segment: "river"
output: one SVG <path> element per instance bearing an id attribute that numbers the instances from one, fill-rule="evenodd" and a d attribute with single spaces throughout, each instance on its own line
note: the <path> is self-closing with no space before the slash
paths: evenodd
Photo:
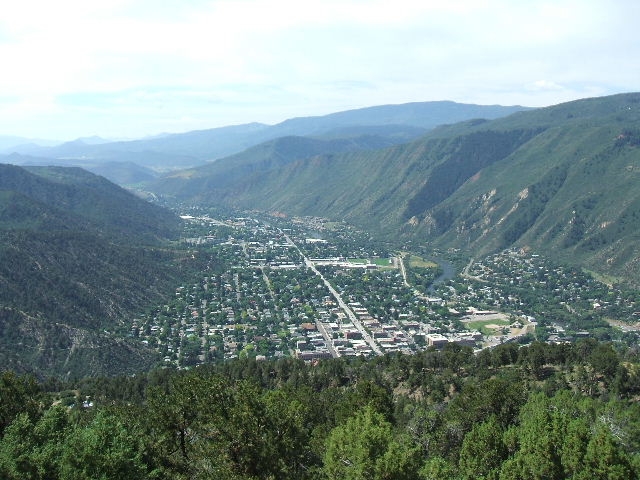
<path id="1" fill-rule="evenodd" d="M 437 277 L 433 282 L 428 289 L 428 293 L 435 293 L 435 286 L 455 277 L 456 273 L 455 267 L 449 262 L 445 260 L 438 258 L 424 258 L 427 260 L 437 263 L 442 270 L 442 274 Z"/>

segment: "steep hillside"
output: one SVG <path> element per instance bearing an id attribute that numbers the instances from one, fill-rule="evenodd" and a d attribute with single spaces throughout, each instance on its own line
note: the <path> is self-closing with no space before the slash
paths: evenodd
<path id="1" fill-rule="evenodd" d="M 477 253 L 486 253 L 493 250 L 515 245 L 551 252 L 561 260 L 578 263 L 600 272 L 622 276 L 637 282 L 640 265 L 639 233 L 640 229 L 640 152 L 638 138 L 640 119 L 638 96 L 629 96 L 629 108 L 598 120 L 570 121 L 561 126 L 550 127 L 513 154 L 481 171 L 441 204 L 419 217 L 421 233 L 443 245 L 467 246 Z"/>
<path id="2" fill-rule="evenodd" d="M 45 205 L 70 213 L 77 214 L 81 220 L 90 222 L 97 228 L 103 229 L 105 233 L 116 233 L 126 236 L 143 237 L 148 241 L 152 241 L 154 237 L 164 237 L 177 233 L 178 221 L 173 214 L 141 200 L 129 192 L 100 177 L 79 168 L 49 167 L 20 167 L 0 164 L 0 189 L 10 191 L 18 192 Z"/>
<path id="3" fill-rule="evenodd" d="M 106 178 L 110 181 L 119 185 L 132 185 L 153 180 L 159 175 L 156 172 L 148 168 L 143 167 L 131 162 L 105 162 L 86 169 L 95 174 L 100 175 Z"/>
<path id="4" fill-rule="evenodd" d="M 307 214 L 347 220 L 395 239 L 410 238 L 437 246 L 463 248 L 476 255 L 514 246 L 531 248 L 549 253 L 560 260 L 577 263 L 593 270 L 637 281 L 639 271 L 640 193 L 637 176 L 640 171 L 640 93 L 576 101 L 489 121 L 472 121 L 438 128 L 413 143 L 375 151 L 320 155 L 270 167 L 253 174 L 243 165 L 243 175 L 229 175 L 227 182 L 207 182 L 206 176 L 192 182 L 185 177 L 180 187 L 183 197 L 210 203 L 226 203 L 237 207 L 279 211 L 294 214 Z"/>
<path id="5" fill-rule="evenodd" d="M 11 164 L 24 167 L 41 166 L 51 166 L 53 165 L 82 168 L 92 173 L 105 177 L 110 181 L 122 186 L 131 185 L 152 180 L 161 174 L 154 170 L 142 166 L 132 161 L 104 161 L 98 160 L 94 161 L 82 160 L 65 160 L 53 158 L 38 157 L 13 153 L 9 155 L 0 156 L 0 164 Z M 137 156 L 135 160 L 141 160 Z"/>
<path id="6" fill-rule="evenodd" d="M 250 178 L 259 177 L 265 173 L 292 163 L 324 154 L 333 154 L 354 151 L 370 151 L 394 144 L 382 137 L 365 135 L 349 138 L 324 139 L 292 136 L 278 138 L 258 145 L 243 152 L 194 169 L 183 170 L 169 174 L 153 183 L 152 188 L 154 192 L 180 199 L 199 197 L 207 198 L 216 192 L 226 191 L 228 187 L 237 183 L 244 183 Z"/>
<path id="7" fill-rule="evenodd" d="M 155 361 L 152 353 L 114 336 L 124 320 L 151 302 L 159 300 L 169 293 L 176 271 L 173 266 L 174 254 L 164 248 L 162 241 L 177 234 L 178 220 L 172 214 L 141 200 L 101 178 L 78 169 L 37 168 L 32 171 L 9 165 L 0 165 L 0 362 L 15 371 L 32 371 L 38 374 L 70 374 L 74 375 L 124 373 L 141 369 Z"/>
<path id="8" fill-rule="evenodd" d="M 240 184 L 236 184 L 228 197 L 235 206 L 247 208 L 262 203 L 272 209 L 299 215 L 311 214 L 344 219 L 397 239 L 400 227 L 415 214 L 446 198 L 479 169 L 503 157 L 533 136 L 537 130 L 518 130 L 508 133 L 476 133 L 448 138 L 428 138 L 412 144 L 395 147 L 376 152 L 318 156 L 308 161 L 295 162 L 286 167 L 248 178 Z M 218 191 L 214 198 L 226 198 Z"/>

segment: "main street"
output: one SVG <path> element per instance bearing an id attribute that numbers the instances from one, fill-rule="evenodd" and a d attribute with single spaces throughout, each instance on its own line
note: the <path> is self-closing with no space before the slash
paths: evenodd
<path id="1" fill-rule="evenodd" d="M 329 352 L 333 358 L 337 358 L 341 356 L 336 350 L 333 345 L 333 339 L 331 334 L 327 331 L 324 323 L 320 320 L 316 318 L 315 323 L 316 327 L 323 337 L 327 346 Z"/>
<path id="2" fill-rule="evenodd" d="M 307 258 L 298 246 L 288 235 L 281 231 L 289 244 L 295 248 L 303 258 L 305 266 L 309 268 L 320 278 L 340 307 L 351 321 L 357 330 L 361 333 L 362 337 L 373 351 L 378 355 L 382 355 L 383 353 L 381 349 L 359 320 L 353 311 L 338 292 L 333 287 L 330 283 L 315 266 L 312 261 Z"/>

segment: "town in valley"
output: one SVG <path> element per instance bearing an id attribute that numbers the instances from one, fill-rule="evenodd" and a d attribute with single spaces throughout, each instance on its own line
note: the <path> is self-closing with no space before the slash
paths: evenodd
<path id="1" fill-rule="evenodd" d="M 314 217 L 286 218 L 281 215 L 215 215 L 198 208 L 182 215 L 185 226 L 181 244 L 191 256 L 197 256 L 206 267 L 189 283 L 177 286 L 173 300 L 146 312 L 126 325 L 129 334 L 159 352 L 164 364 L 185 368 L 204 363 L 246 357 L 261 359 L 289 356 L 312 362 L 326 358 L 403 354 L 454 344 L 470 347 L 477 351 L 507 342 L 529 343 L 536 340 L 560 343 L 591 336 L 599 339 L 629 343 L 637 339 L 638 295 L 600 281 L 575 268 L 550 264 L 539 254 L 514 248 L 482 259 L 461 259 L 457 251 L 412 252 L 410 246 L 392 247 L 347 224 Z"/>

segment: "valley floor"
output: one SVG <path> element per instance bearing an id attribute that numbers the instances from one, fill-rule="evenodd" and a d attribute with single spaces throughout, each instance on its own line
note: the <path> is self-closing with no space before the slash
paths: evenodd
<path id="1" fill-rule="evenodd" d="M 207 256 L 207 268 L 195 283 L 178 286 L 174 300 L 131 322 L 131 335 L 159 351 L 165 363 L 183 367 L 240 357 L 273 358 L 291 356 L 310 361 L 333 357 L 370 356 L 396 352 L 409 353 L 453 343 L 470 346 L 477 350 L 510 342 L 528 343 L 536 338 L 559 343 L 586 336 L 621 336 L 622 330 L 612 328 L 603 319 L 631 320 L 637 299 L 570 269 L 549 265 L 539 256 L 511 250 L 479 261 L 469 260 L 461 275 L 432 285 L 440 270 L 420 257 L 391 251 L 349 227 L 315 218 L 284 220 L 236 217 L 214 219 L 206 215 L 184 215 L 187 224 L 184 242 L 198 255 Z"/>

